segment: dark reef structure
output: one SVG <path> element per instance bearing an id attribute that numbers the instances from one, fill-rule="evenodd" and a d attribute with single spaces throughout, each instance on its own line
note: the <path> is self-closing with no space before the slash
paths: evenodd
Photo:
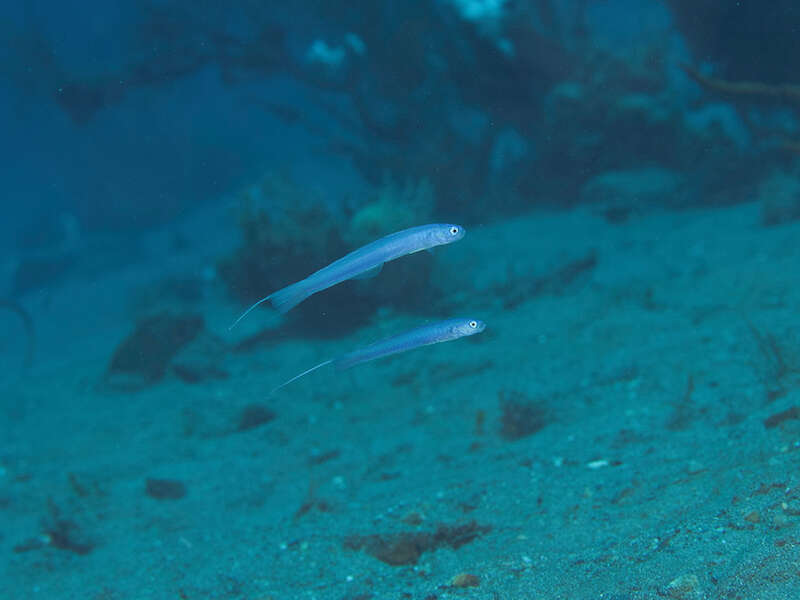
<path id="1" fill-rule="evenodd" d="M 690 65 L 682 65 L 687 75 L 713 96 L 730 101 L 756 143 L 800 154 L 796 122 L 800 113 L 800 79 L 794 61 L 786 58 L 797 56 L 800 51 L 800 4 L 791 0 L 777 0 L 767 3 L 751 0 L 743 0 L 732 3 L 713 0 L 668 0 L 677 23 L 699 63 L 713 65 L 712 74 Z M 776 109 L 788 109 L 795 120 L 776 116 Z"/>
<path id="2" fill-rule="evenodd" d="M 721 2 L 717 0 L 667 0 L 681 32 L 686 38 L 698 60 L 715 63 L 723 79 L 761 81 L 768 84 L 777 84 L 797 80 L 796 61 L 786 58 L 800 55 L 800 37 L 797 32 L 800 27 L 800 4 L 793 0 L 774 0 L 767 2 L 756 0 L 738 0 L 734 2 Z"/>
<path id="3" fill-rule="evenodd" d="M 755 141 L 772 143 L 784 150 L 794 153 L 800 153 L 800 142 L 796 130 L 796 124 L 786 119 L 780 119 L 778 124 L 765 125 L 750 112 L 760 109 L 789 108 L 797 119 L 800 114 L 800 83 L 768 83 L 764 81 L 746 80 L 728 80 L 705 75 L 689 65 L 682 65 L 684 71 L 701 86 L 713 94 L 730 100 L 737 109 Z"/>
<path id="4" fill-rule="evenodd" d="M 563 8 L 552 0 L 505 4 L 490 27 L 461 13 L 456 3 L 359 1 L 350 3 L 306 2 L 302 14 L 311 26 L 295 32 L 286 17 L 253 2 L 237 2 L 225 11 L 210 2 L 165 1 L 141 4 L 131 62 L 112 72 L 86 80 L 54 67 L 61 89 L 56 100 L 78 122 L 85 122 L 96 112 L 121 100 L 129 89 L 165 85 L 213 65 L 227 85 L 286 76 L 306 87 L 309 97 L 327 112 L 331 125 L 327 131 L 304 121 L 304 113 L 269 101 L 270 112 L 315 131 L 326 151 L 350 158 L 367 182 L 379 186 L 387 175 L 398 181 L 430 181 L 436 200 L 435 212 L 456 220 L 483 219 L 500 211 L 518 211 L 543 198 L 576 194 L 575 179 L 588 178 L 605 168 L 619 168 L 658 159 L 672 143 L 674 124 L 640 117 L 641 111 L 608 110 L 613 99 L 625 92 L 651 92 L 664 83 L 656 61 L 637 70 L 599 50 L 587 38 L 585 20 L 586 2 L 579 0 Z M 569 123 L 592 124 L 593 132 L 578 128 L 562 129 L 566 121 L 545 116 L 549 92 L 561 82 L 575 82 L 586 88 L 578 103 L 591 103 Z M 635 134 L 636 142 L 622 147 L 617 142 Z M 608 111 L 613 118 L 594 121 Z"/>
<path id="5" fill-rule="evenodd" d="M 209 0 L 141 2 L 130 61 L 113 71 L 87 78 L 63 71 L 41 37 L 28 40 L 27 50 L 58 85 L 57 103 L 79 124 L 136 88 L 162 86 L 212 67 L 228 87 L 285 78 L 297 85 L 308 107 L 283 105 L 271 98 L 258 102 L 272 114 L 315 135 L 321 151 L 348 158 L 368 183 L 379 187 L 388 177 L 395 181 L 429 181 L 436 202 L 430 214 L 468 223 L 528 209 L 532 204 L 569 205 L 593 200 L 584 187 L 607 172 L 628 172 L 656 167 L 687 176 L 680 198 L 706 204 L 741 201 L 765 168 L 757 147 L 740 147 L 715 115 L 691 124 L 670 71 L 676 59 L 667 41 L 670 31 L 623 54 L 598 44 L 588 24 L 590 2 L 544 0 L 502 3 L 490 17 L 472 17 L 456 2 L 355 1 L 343 4 L 309 0 L 299 9 L 271 10 L 261 3 L 238 1 L 221 8 Z M 669 6 L 698 63 L 711 62 L 726 81 L 758 81 L 770 86 L 792 83 L 793 64 L 784 57 L 797 55 L 800 8 L 788 0 L 769 3 L 668 0 Z M 252 262 L 246 269 L 223 263 L 224 275 L 236 295 L 248 301 L 283 284 L 275 268 L 257 278 L 260 266 Z M 318 266 L 312 258 L 316 249 L 300 244 L 296 256 L 282 255 L 288 264 Z M 720 90 L 719 82 L 691 73 L 708 91 Z M 21 84 L 34 85 L 21 71 L 14 76 Z M 328 236 L 324 243 L 333 251 L 337 243 Z"/>

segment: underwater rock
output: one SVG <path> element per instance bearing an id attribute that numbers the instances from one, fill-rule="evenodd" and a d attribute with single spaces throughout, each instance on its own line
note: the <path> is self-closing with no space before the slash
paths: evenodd
<path id="1" fill-rule="evenodd" d="M 502 413 L 500 421 L 500 434 L 504 439 L 512 441 L 532 435 L 547 425 L 549 421 L 549 412 L 544 403 L 531 401 L 526 398 L 522 393 L 515 391 L 507 392 L 503 390 L 498 393 L 498 397 Z"/>
<path id="2" fill-rule="evenodd" d="M 787 421 L 800 419 L 800 407 L 796 406 L 792 406 L 787 409 L 773 414 L 763 420 L 764 427 L 768 429 L 776 427 Z"/>
<path id="3" fill-rule="evenodd" d="M 699 600 L 704 597 L 700 589 L 698 576 L 691 574 L 686 574 L 678 577 L 671 581 L 667 586 L 667 595 L 671 598 L 679 600 Z"/>
<path id="4" fill-rule="evenodd" d="M 460 573 L 452 578 L 450 585 L 457 588 L 478 587 L 480 584 L 480 577 L 467 573 Z"/>
<path id="5" fill-rule="evenodd" d="M 251 430 L 269 422 L 275 418 L 275 413 L 265 406 L 258 404 L 252 404 L 244 407 L 240 413 L 236 430 L 240 432 Z"/>
<path id="6" fill-rule="evenodd" d="M 468 543 L 491 530 L 491 526 L 483 526 L 474 521 L 461 525 L 439 525 L 435 531 L 425 532 L 407 532 L 387 534 L 359 535 L 350 536 L 344 540 L 344 547 L 353 550 L 358 550 L 362 549 L 372 556 L 385 563 L 394 566 L 411 565 L 416 564 L 423 553 L 447 546 L 455 550 Z"/>
<path id="7" fill-rule="evenodd" d="M 194 339 L 203 330 L 204 322 L 200 315 L 188 315 L 180 316 L 167 313 L 162 313 L 145 318 L 138 323 L 135 329 L 117 348 L 113 355 L 107 372 L 108 380 L 114 387 L 134 389 L 159 381 L 166 373 L 172 360 L 184 346 Z"/>
<path id="8" fill-rule="evenodd" d="M 743 519 L 748 522 L 753 524 L 757 524 L 761 522 L 761 516 L 758 510 L 753 510 L 744 515 Z"/>

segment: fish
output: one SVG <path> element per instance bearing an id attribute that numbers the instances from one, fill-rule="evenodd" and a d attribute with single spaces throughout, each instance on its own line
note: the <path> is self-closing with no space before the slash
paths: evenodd
<path id="1" fill-rule="evenodd" d="M 403 333 L 378 341 L 335 358 L 329 359 L 314 366 L 293 377 L 272 390 L 271 395 L 286 386 L 308 374 L 327 365 L 332 365 L 338 370 L 344 370 L 363 363 L 428 345 L 455 340 L 467 336 L 472 336 L 485 330 L 486 324 L 481 320 L 469 318 L 455 318 L 424 325 Z"/>
<path id="2" fill-rule="evenodd" d="M 448 244 L 462 239 L 466 233 L 463 227 L 453 224 L 428 224 L 399 231 L 376 240 L 350 253 L 299 281 L 270 294 L 255 303 L 239 316 L 229 328 L 231 330 L 256 307 L 267 301 L 282 314 L 287 312 L 312 295 L 344 281 L 356 278 L 368 278 L 378 274 L 384 263 L 401 257 L 438 246 Z"/>

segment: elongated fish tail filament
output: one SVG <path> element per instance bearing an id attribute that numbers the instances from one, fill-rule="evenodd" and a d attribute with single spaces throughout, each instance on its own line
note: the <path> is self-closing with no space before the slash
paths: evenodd
<path id="1" fill-rule="evenodd" d="M 270 396 L 274 394 L 278 391 L 284 387 L 306 375 L 318 369 L 334 362 L 334 359 L 329 359 L 315 366 L 310 368 L 303 372 L 293 377 L 275 388 L 270 392 Z"/>
<path id="2" fill-rule="evenodd" d="M 298 283 L 290 285 L 261 299 L 252 305 L 236 319 L 236 321 L 227 329 L 230 331 L 243 319 L 252 311 L 264 302 L 269 301 L 275 309 L 284 314 L 311 295 L 306 286 L 302 285 L 305 282 L 298 282 Z"/>
<path id="3" fill-rule="evenodd" d="M 270 295 L 261 299 L 252 305 L 245 311 L 229 326 L 228 330 L 231 330 L 243 319 L 252 311 L 257 307 L 266 301 L 270 299 Z"/>

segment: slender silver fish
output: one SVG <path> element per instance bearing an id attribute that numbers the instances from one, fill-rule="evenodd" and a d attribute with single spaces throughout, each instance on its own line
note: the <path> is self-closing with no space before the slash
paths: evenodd
<path id="1" fill-rule="evenodd" d="M 484 322 L 476 319 L 454 318 L 422 326 L 409 331 L 371 344 L 338 357 L 327 360 L 295 376 L 274 389 L 271 393 L 276 392 L 287 385 L 308 374 L 326 365 L 331 364 L 340 371 L 359 364 L 394 354 L 404 352 L 419 347 L 453 340 L 482 332 L 486 326 Z"/>
<path id="2" fill-rule="evenodd" d="M 263 298 L 248 308 L 229 328 L 229 331 L 250 312 L 268 299 L 276 310 L 283 314 L 313 294 L 350 279 L 371 277 L 379 273 L 384 263 L 398 258 L 437 246 L 451 243 L 460 239 L 465 235 L 464 227 L 452 224 L 430 224 L 403 230 L 386 236 L 368 244 L 348 254 L 342 258 L 319 270 L 302 280 L 279 290 Z"/>

